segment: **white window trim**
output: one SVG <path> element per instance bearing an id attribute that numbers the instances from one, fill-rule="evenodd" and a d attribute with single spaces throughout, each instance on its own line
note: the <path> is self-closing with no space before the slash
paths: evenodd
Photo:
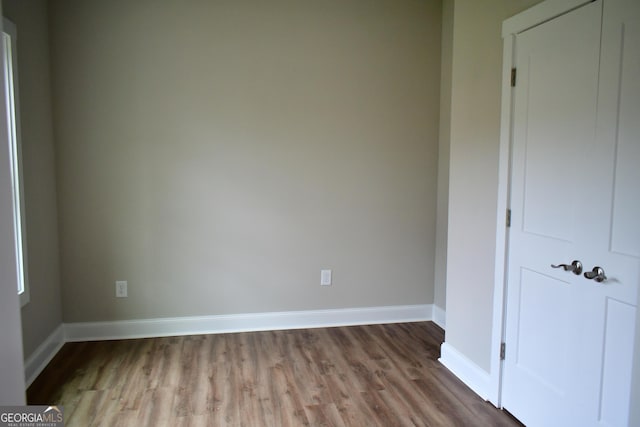
<path id="1" fill-rule="evenodd" d="M 24 201 L 24 181 L 23 172 L 19 98 L 17 50 L 17 30 L 16 25 L 7 19 L 3 17 L 3 28 L 2 41 L 5 45 L 5 56 L 2 60 L 6 71 L 5 76 L 7 118 L 9 126 L 10 150 L 12 157 L 12 171 L 14 195 L 14 203 L 19 204 L 18 209 L 14 209 L 14 223 L 16 239 L 16 254 L 18 281 L 22 288 L 17 290 L 19 294 L 22 308 L 30 301 L 28 273 L 26 219 Z M 8 35 L 10 45 L 6 41 Z M 6 61 L 10 54 L 10 62 Z M 17 183 L 14 181 L 17 174 Z M 17 165 L 17 171 L 14 170 Z"/>

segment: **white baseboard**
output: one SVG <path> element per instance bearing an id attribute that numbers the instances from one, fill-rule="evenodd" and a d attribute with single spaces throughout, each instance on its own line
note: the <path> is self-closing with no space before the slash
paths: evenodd
<path id="1" fill-rule="evenodd" d="M 171 336 L 275 330 L 313 328 L 427 321 L 434 320 L 434 306 L 430 304 L 302 311 L 207 316 L 95 322 L 66 323 L 59 326 L 29 357 L 25 362 L 25 375 L 27 387 L 33 382 L 66 342 L 71 342 Z"/>
<path id="2" fill-rule="evenodd" d="M 98 322 L 68 323 L 64 324 L 65 338 L 68 342 L 170 336 L 276 330 L 328 327 L 407 322 L 428 321 L 433 320 L 433 305 L 429 304 L 415 305 L 320 310 L 262 313 L 150 319 Z"/>
<path id="3" fill-rule="evenodd" d="M 449 344 L 445 342 L 441 345 L 441 356 L 439 361 L 472 390 L 482 398 L 487 401 L 491 388 L 491 381 L 490 374 L 486 372 Z"/>
<path id="4" fill-rule="evenodd" d="M 37 377 L 63 346 L 65 342 L 65 337 L 63 325 L 61 323 L 25 361 L 25 377 L 26 387 L 29 387 Z"/>
<path id="5" fill-rule="evenodd" d="M 435 323 L 443 329 L 446 329 L 446 311 L 441 308 L 433 304 L 433 308 L 432 321 Z"/>

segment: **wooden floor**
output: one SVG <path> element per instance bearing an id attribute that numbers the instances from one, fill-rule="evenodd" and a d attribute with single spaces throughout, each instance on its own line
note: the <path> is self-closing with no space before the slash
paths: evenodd
<path id="1" fill-rule="evenodd" d="M 444 331 L 431 322 L 418 323 L 192 336 L 66 344 L 54 359 L 27 391 L 29 404 L 58 404 L 64 406 L 66 426 L 305 426 L 519 426 L 518 422 L 475 395 L 437 361 Z"/>

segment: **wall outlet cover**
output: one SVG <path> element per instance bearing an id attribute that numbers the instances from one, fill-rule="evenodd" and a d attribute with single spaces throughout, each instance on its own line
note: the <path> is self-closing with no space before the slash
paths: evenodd
<path id="1" fill-rule="evenodd" d="M 120 298 L 124 298 L 128 297 L 128 285 L 127 281 L 116 281 L 115 283 L 115 287 L 116 297 Z"/>
<path id="2" fill-rule="evenodd" d="M 321 280 L 320 284 L 323 286 L 328 286 L 332 284 L 332 270 L 327 269 L 323 269 L 322 271 L 321 269 Z"/>

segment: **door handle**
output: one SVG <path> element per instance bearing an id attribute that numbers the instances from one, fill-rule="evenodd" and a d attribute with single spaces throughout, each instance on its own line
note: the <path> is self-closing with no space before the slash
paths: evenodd
<path id="1" fill-rule="evenodd" d="M 592 270 L 591 272 L 586 272 L 584 273 L 584 277 L 590 280 L 594 280 L 599 283 L 604 281 L 608 279 L 607 278 L 605 274 L 604 269 L 598 266 L 595 266 Z"/>
<path id="2" fill-rule="evenodd" d="M 561 264 L 557 265 L 551 264 L 552 269 L 553 268 L 563 268 L 564 271 L 569 271 L 575 274 L 575 275 L 579 275 L 583 272 L 583 267 L 581 262 L 577 260 L 575 260 L 570 264 Z"/>

